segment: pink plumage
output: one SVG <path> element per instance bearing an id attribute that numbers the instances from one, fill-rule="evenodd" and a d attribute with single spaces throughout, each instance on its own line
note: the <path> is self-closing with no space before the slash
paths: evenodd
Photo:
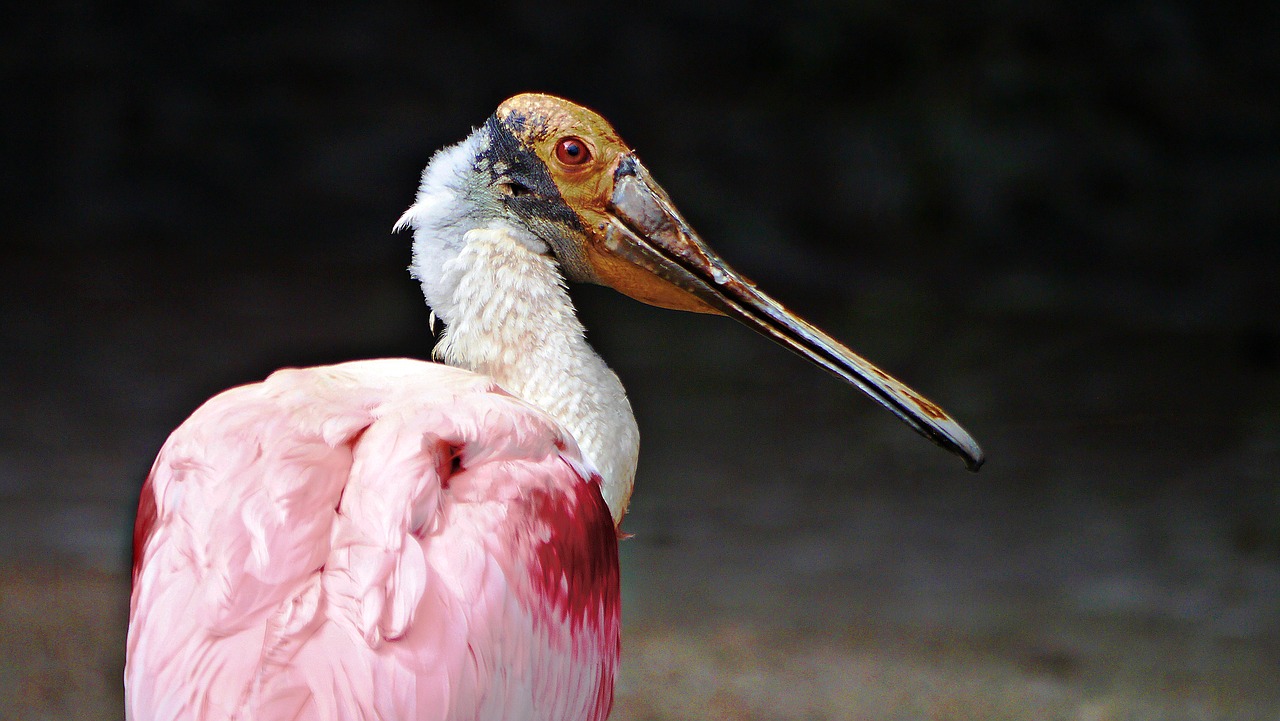
<path id="1" fill-rule="evenodd" d="M 262 383 L 232 389 L 206 402 L 166 442 L 144 487 L 135 534 L 135 564 L 126 674 L 128 716 L 133 719 L 605 719 L 610 711 L 619 650 L 619 577 L 615 527 L 596 478 L 583 463 L 575 443 L 544 413 L 506 393 L 485 377 L 445 366 L 411 360 L 379 360 L 278 372 Z"/>

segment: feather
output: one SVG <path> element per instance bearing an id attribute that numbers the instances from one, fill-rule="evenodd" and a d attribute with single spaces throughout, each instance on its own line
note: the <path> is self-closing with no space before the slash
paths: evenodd
<path id="1" fill-rule="evenodd" d="M 126 671 L 127 716 L 131 719 L 408 719 L 484 719 L 489 712 L 550 719 L 606 718 L 618 656 L 618 565 L 614 526 L 599 485 L 572 441 L 554 421 L 476 374 L 419 361 L 383 360 L 278 372 L 262 383 L 233 389 L 211 399 L 170 437 L 145 483 L 135 535 L 135 568 Z"/>

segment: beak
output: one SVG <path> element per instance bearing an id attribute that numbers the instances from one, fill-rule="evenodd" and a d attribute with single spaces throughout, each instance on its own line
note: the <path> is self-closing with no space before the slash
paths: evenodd
<path id="1" fill-rule="evenodd" d="M 761 291 L 712 252 L 677 211 L 668 196 L 633 154 L 623 155 L 615 171 L 604 236 L 605 251 L 648 272 L 696 299 L 697 304 L 736 319 L 859 388 L 919 433 L 941 447 L 959 456 L 971 472 L 980 469 L 985 455 L 973 438 L 938 406 L 816 328 Z M 689 310 L 707 310 L 690 305 Z"/>

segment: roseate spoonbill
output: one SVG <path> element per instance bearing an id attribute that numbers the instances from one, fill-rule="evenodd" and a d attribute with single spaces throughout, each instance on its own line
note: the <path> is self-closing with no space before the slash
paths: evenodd
<path id="1" fill-rule="evenodd" d="M 544 94 L 513 96 L 463 142 L 437 152 L 424 172 L 416 200 L 396 226 L 414 229 L 413 273 L 444 330 L 434 353 L 444 365 L 403 359 L 360 361 L 319 368 L 281 370 L 260 383 L 225 391 L 202 406 L 166 441 L 143 488 L 138 511 L 125 685 L 130 719 L 604 719 L 610 711 L 619 652 L 619 579 L 616 530 L 631 493 L 638 452 L 637 428 L 621 383 L 587 344 L 564 285 L 566 280 L 606 284 L 638 300 L 664 307 L 731 316 L 857 386 L 922 434 L 978 468 L 983 454 L 967 433 L 935 405 L 784 309 L 711 253 L 676 210 L 670 199 L 605 120 L 586 108 Z"/>

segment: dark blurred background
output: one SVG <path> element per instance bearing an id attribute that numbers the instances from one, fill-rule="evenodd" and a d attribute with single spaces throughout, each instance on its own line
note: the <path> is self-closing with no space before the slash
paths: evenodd
<path id="1" fill-rule="evenodd" d="M 507 96 L 530 89 L 560 94 L 600 110 L 638 151 L 706 240 L 761 285 L 953 411 L 987 447 L 988 468 L 972 477 L 865 400 L 728 321 L 644 308 L 600 289 L 574 290 L 593 340 L 630 388 L 646 443 L 626 542 L 626 663 L 615 718 L 852 718 L 1275 719 L 1280 710 L 1280 71 L 1280 8 L 1180 1 L 1093 3 L 813 2 L 767 4 L 655 2 L 631 9 L 557 3 L 319 5 L 252 3 L 26 3 L 0 12 L 0 191 L 4 212 L 0 304 L 0 717 L 120 719 L 128 531 L 139 484 L 165 435 L 210 394 L 285 366 L 385 355 L 428 356 L 427 310 L 406 272 L 410 237 L 390 234 L 433 150 L 462 138 Z"/>

